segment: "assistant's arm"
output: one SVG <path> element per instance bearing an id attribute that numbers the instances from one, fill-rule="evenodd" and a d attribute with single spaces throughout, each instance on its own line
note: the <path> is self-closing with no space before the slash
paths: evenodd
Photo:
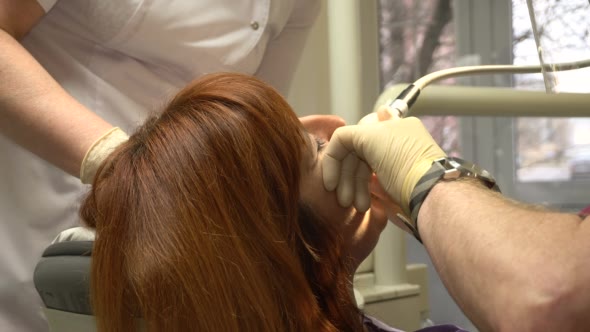
<path id="1" fill-rule="evenodd" d="M 467 181 L 454 181 L 437 183 L 430 192 L 420 210 L 418 219 L 422 240 L 443 281 L 451 294 L 464 311 L 482 331 L 580 331 L 590 326 L 590 224 L 590 218 L 584 221 L 577 215 L 553 212 L 511 201 L 475 182 Z"/>
<path id="2" fill-rule="evenodd" d="M 0 0 L 0 133 L 30 151 L 74 176 L 79 177 L 81 163 L 87 151 L 95 140 L 113 127 L 79 103 L 64 90 L 18 41 L 27 34 L 44 15 L 44 9 L 34 0 Z"/>

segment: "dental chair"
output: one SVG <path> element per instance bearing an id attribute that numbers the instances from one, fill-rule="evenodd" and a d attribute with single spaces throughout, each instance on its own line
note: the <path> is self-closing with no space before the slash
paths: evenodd
<path id="1" fill-rule="evenodd" d="M 96 331 L 96 323 L 91 309 L 89 297 L 90 283 L 90 272 L 92 248 L 94 242 L 86 236 L 82 240 L 78 239 L 57 242 L 59 238 L 45 250 L 34 271 L 34 284 L 45 306 L 44 311 L 52 332 L 69 331 Z"/>
<path id="2" fill-rule="evenodd" d="M 90 291 L 90 277 L 91 259 L 95 233 L 84 227 L 76 227 L 61 232 L 49 247 L 45 249 L 40 260 L 37 264 L 34 273 L 34 284 L 45 306 L 44 310 L 51 332 L 66 332 L 75 331 L 96 332 L 96 322 L 92 312 L 89 295 Z M 364 298 L 358 290 L 354 288 L 355 298 L 360 309 L 364 307 Z M 140 330 L 145 328 L 144 324 L 140 320 L 139 324 Z"/>

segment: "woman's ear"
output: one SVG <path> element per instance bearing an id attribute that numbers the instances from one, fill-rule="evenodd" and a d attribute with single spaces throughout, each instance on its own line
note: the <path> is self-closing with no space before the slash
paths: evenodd
<path id="1" fill-rule="evenodd" d="M 329 141 L 333 133 L 336 129 L 345 125 L 345 121 L 341 117 L 334 115 L 312 115 L 299 118 L 300 121 L 307 131 L 313 135 L 318 137 L 324 140 Z"/>

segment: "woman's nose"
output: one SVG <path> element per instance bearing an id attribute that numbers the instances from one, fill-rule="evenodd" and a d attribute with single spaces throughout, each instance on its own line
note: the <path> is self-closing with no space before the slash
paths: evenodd
<path id="1" fill-rule="evenodd" d="M 308 132 L 312 134 L 325 140 L 329 141 L 333 133 L 336 129 L 345 125 L 346 124 L 343 118 L 335 115 L 313 115 L 300 118 L 301 122 Z"/>

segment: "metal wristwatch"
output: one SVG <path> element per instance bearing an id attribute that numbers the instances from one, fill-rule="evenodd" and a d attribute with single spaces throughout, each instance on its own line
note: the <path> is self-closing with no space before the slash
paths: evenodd
<path id="1" fill-rule="evenodd" d="M 462 177 L 468 177 L 480 180 L 485 185 L 489 188 L 496 191 L 500 191 L 493 176 L 487 171 L 472 163 L 456 157 L 445 157 L 433 161 L 431 168 L 426 172 L 416 185 L 411 195 L 409 204 L 410 212 L 410 217 L 414 225 L 408 225 L 418 240 L 421 241 L 419 234 L 417 221 L 418 213 L 422 204 L 430 191 L 436 183 L 442 180 L 455 180 Z"/>

